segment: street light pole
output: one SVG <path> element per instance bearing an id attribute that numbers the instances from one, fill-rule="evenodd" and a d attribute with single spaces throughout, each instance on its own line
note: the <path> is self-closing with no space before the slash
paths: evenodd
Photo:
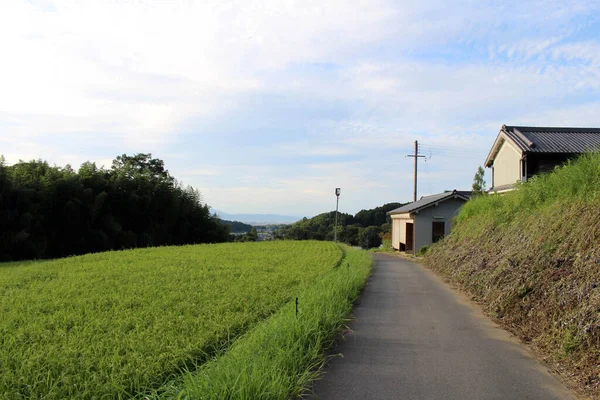
<path id="1" fill-rule="evenodd" d="M 335 218 L 334 237 L 334 242 L 337 243 L 337 228 L 338 214 L 339 198 L 341 189 L 340 188 L 336 188 L 335 190 L 336 198 L 336 207 Z"/>

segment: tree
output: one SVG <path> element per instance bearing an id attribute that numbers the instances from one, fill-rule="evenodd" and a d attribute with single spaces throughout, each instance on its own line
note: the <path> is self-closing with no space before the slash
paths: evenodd
<path id="1" fill-rule="evenodd" d="M 175 181 L 174 179 L 164 167 L 164 163 L 162 160 L 153 158 L 151 153 L 139 153 L 133 156 L 129 156 L 125 154 L 116 157 L 116 158 L 112 163 L 112 171 L 118 175 L 124 175 L 129 179 L 134 179 L 137 177 L 143 177 L 155 184 L 158 183 L 166 183 L 170 186 L 174 185 Z"/>
<path id="2" fill-rule="evenodd" d="M 359 235 L 359 244 L 363 249 L 367 249 L 377 247 L 381 245 L 382 241 L 380 234 L 380 228 L 376 226 L 369 226 L 361 231 Z"/>
<path id="3" fill-rule="evenodd" d="M 390 232 L 391 230 L 392 224 L 388 222 L 387 222 L 383 224 L 382 224 L 380 229 L 381 229 L 382 234 L 385 234 Z"/>
<path id="4" fill-rule="evenodd" d="M 248 236 L 249 241 L 257 241 L 258 239 L 258 235 L 256 227 L 252 227 L 249 233 L 247 233 L 247 238 Z"/>
<path id="5" fill-rule="evenodd" d="M 359 243 L 359 237 L 360 233 L 363 229 L 360 224 L 349 225 L 344 227 L 343 233 L 339 239 L 344 242 L 353 246 L 357 246 Z"/>
<path id="6" fill-rule="evenodd" d="M 485 194 L 486 190 L 486 182 L 484 178 L 485 171 L 482 166 L 479 166 L 477 171 L 474 177 L 474 179 L 472 187 L 472 191 L 473 195 L 481 195 Z"/>
<path id="7" fill-rule="evenodd" d="M 203 204 L 201 193 L 192 187 L 184 187 L 169 175 L 162 160 L 151 158 L 151 154 L 140 154 L 129 156 L 124 154 L 116 158 L 111 169 L 98 168 L 93 162 L 85 162 L 76 173 L 70 165 L 63 167 L 51 166 L 43 160 L 22 161 L 11 166 L 6 166 L 4 158 L 0 155 L 0 261 L 40 258 L 53 258 L 85 253 L 139 247 L 227 241 L 229 237 L 229 227 L 221 223 L 216 216 L 211 216 L 209 205 Z"/>

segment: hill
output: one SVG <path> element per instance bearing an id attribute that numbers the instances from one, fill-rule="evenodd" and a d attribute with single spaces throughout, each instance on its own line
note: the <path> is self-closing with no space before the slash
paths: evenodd
<path id="1" fill-rule="evenodd" d="M 230 232 L 233 233 L 245 233 L 250 232 L 251 228 L 252 230 L 252 225 L 243 223 L 244 222 L 234 221 L 224 220 L 220 219 L 221 223 L 230 227 Z"/>
<path id="2" fill-rule="evenodd" d="M 600 396 L 600 247 L 600 154 L 588 154 L 550 173 L 536 177 L 512 192 L 502 195 L 481 196 L 469 201 L 457 216 L 453 232 L 431 248 L 425 259 L 427 265 L 461 286 L 483 305 L 485 311 L 499 323 L 531 346 L 535 352 L 574 387 L 596 398 Z"/>
<path id="3" fill-rule="evenodd" d="M 387 212 L 403 205 L 402 203 L 388 203 L 373 209 L 361 210 L 355 215 L 338 212 L 338 240 L 351 245 L 366 245 L 363 247 L 374 247 L 380 244 L 382 240 L 377 241 L 376 236 L 389 230 L 390 219 L 386 214 Z M 288 239 L 301 240 L 334 240 L 335 211 L 323 213 L 309 219 L 305 218 L 295 223 L 282 228 L 278 231 L 278 236 Z M 368 232 L 364 231 L 368 228 L 370 228 Z"/>
<path id="4" fill-rule="evenodd" d="M 407 203 L 401 203 L 393 202 L 391 203 L 387 203 L 381 206 L 377 207 L 373 209 L 363 209 L 358 212 L 354 217 L 355 223 L 359 223 L 362 227 L 375 226 L 380 226 L 386 223 L 391 223 L 391 219 L 385 214 L 390 211 L 400 207 Z"/>

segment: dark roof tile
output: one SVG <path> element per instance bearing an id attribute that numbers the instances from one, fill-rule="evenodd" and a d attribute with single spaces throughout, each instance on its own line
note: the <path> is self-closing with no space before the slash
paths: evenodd
<path id="1" fill-rule="evenodd" d="M 577 154 L 600 149 L 600 128 L 578 128 L 544 127 L 508 126 L 503 126 L 502 130 L 518 146 L 525 152 L 536 153 L 558 153 Z"/>
<path id="2" fill-rule="evenodd" d="M 401 207 L 388 212 L 387 215 L 406 213 L 415 211 L 429 206 L 452 197 L 458 195 L 468 200 L 471 195 L 471 191 L 459 191 L 454 190 L 450 191 L 446 191 L 442 193 L 422 197 L 415 202 L 407 204 Z"/>

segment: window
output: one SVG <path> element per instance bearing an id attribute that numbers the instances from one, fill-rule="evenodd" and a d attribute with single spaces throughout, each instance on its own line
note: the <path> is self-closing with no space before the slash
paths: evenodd
<path id="1" fill-rule="evenodd" d="M 432 226 L 432 242 L 434 243 L 438 241 L 442 238 L 444 237 L 445 231 L 445 222 L 443 221 L 433 221 Z"/>

